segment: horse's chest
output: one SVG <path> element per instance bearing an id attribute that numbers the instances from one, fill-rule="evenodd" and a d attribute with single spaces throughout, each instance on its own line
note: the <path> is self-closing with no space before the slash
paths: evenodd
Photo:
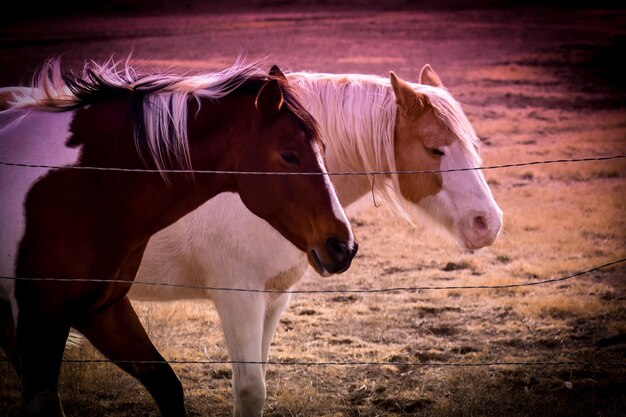
<path id="1" fill-rule="evenodd" d="M 286 270 L 280 272 L 270 277 L 265 283 L 264 289 L 270 291 L 287 291 L 297 283 L 307 269 L 308 265 L 306 262 L 300 262 L 294 266 Z"/>

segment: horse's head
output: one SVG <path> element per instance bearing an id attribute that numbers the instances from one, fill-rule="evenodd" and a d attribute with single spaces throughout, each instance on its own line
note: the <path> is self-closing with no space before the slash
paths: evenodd
<path id="1" fill-rule="evenodd" d="M 400 79 L 392 72 L 389 77 L 398 104 L 395 131 L 395 158 L 397 170 L 440 170 L 480 167 L 479 144 L 475 131 L 460 106 L 444 88 L 438 76 L 430 66 L 426 64 L 420 74 L 420 85 L 410 84 Z M 502 212 L 495 201 L 481 171 L 476 169 L 467 171 L 411 174 L 397 175 L 401 196 L 410 203 L 406 206 L 419 208 L 416 212 L 425 213 L 450 232 L 461 245 L 469 249 L 474 249 L 490 245 L 495 241 L 502 224 Z"/>
<path id="2" fill-rule="evenodd" d="M 323 155 L 324 146 L 319 136 L 316 121 L 302 106 L 290 90 L 286 79 L 278 68 L 273 67 L 269 78 L 259 90 L 254 103 L 256 122 L 254 128 L 250 130 L 247 147 L 241 149 L 237 166 L 238 171 L 278 172 L 285 174 L 299 172 L 313 173 L 317 175 L 238 175 L 237 189 L 243 202 L 252 212 L 263 218 L 297 247 L 307 253 L 310 264 L 322 275 L 344 272 L 349 266 L 358 248 L 346 216 L 328 175 L 323 175 L 326 171 Z"/>

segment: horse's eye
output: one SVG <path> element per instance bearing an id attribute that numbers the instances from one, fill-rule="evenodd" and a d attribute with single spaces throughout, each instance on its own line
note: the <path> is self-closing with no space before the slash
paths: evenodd
<path id="1" fill-rule="evenodd" d="M 441 149 L 428 147 L 426 148 L 428 152 L 435 156 L 441 157 L 445 155 L 444 151 L 440 150 Z"/>
<path id="2" fill-rule="evenodd" d="M 291 151 L 282 151 L 280 154 L 281 158 L 286 164 L 293 165 L 298 165 L 300 162 L 298 156 L 295 152 Z"/>

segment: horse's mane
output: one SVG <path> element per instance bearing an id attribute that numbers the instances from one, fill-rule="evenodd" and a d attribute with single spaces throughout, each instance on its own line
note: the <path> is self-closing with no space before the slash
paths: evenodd
<path id="1" fill-rule="evenodd" d="M 191 169 L 187 135 L 187 116 L 189 99 L 195 99 L 200 104 L 200 98 L 218 100 L 230 94 L 239 93 L 256 94 L 268 79 L 268 75 L 254 63 L 244 63 L 239 57 L 233 66 L 217 72 L 188 75 L 177 75 L 173 73 L 141 73 L 131 66 L 129 61 L 117 62 L 110 59 L 102 64 L 93 61 L 86 63 L 79 75 L 72 72 L 64 74 L 61 70 L 60 59 L 47 60 L 34 77 L 31 89 L 15 91 L 11 107 L 35 109 L 49 111 L 66 111 L 121 97 L 131 97 L 133 105 L 133 122 L 137 144 L 140 154 L 147 146 L 157 169 Z M 317 123 L 304 108 L 290 87 L 281 83 L 284 101 L 288 110 L 295 116 L 295 120 L 310 138 L 319 137 Z"/>
<path id="2" fill-rule="evenodd" d="M 287 74 L 291 84 L 298 87 L 301 99 L 307 108 L 319 122 L 325 142 L 334 150 L 342 171 L 351 171 L 364 169 L 369 172 L 373 171 L 396 170 L 394 151 L 394 130 L 397 106 L 395 97 L 388 78 L 372 75 L 293 72 Z M 456 136 L 478 166 L 482 163 L 479 153 L 479 140 L 471 124 L 465 115 L 460 105 L 446 89 L 411 83 L 415 91 L 424 95 L 433 109 L 434 113 L 451 132 Z M 391 175 L 392 181 L 374 181 L 374 177 L 370 176 L 371 185 L 388 200 L 392 203 L 392 208 L 403 217 L 409 219 L 405 210 L 396 175 Z"/>

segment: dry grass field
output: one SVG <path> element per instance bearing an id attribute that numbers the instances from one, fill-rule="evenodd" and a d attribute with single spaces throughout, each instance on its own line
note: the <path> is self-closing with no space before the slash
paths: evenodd
<path id="1" fill-rule="evenodd" d="M 190 71 L 215 69 L 230 65 L 240 50 L 252 58 L 268 57 L 284 69 L 387 74 L 390 69 L 405 79 L 415 80 L 422 65 L 429 62 L 462 104 L 482 139 L 485 165 L 626 154 L 626 11 L 492 10 L 455 12 L 361 11 L 282 12 L 265 10 L 259 13 L 51 19 L 0 25 L 0 85 L 25 83 L 44 58 L 63 53 L 63 62 L 76 69 L 84 60 L 126 56 L 132 49 L 134 59 L 156 67 L 175 66 Z M 299 365 L 269 365 L 267 416 L 477 416 L 620 417 L 626 415 L 626 263 L 622 263 L 560 282 L 518 288 L 421 290 L 375 293 L 296 294 L 282 319 L 271 350 L 272 362 L 389 362 L 405 364 L 303 366 Z M 300 290 L 519 284 L 564 276 L 626 257 L 626 160 L 551 164 L 487 170 L 485 174 L 504 215 L 504 229 L 493 247 L 467 252 L 424 225 L 411 226 L 366 200 L 363 210 L 350 215 L 361 248 L 348 273 L 325 279 L 311 274 L 296 287 Z M 215 361 L 228 360 L 217 316 L 210 302 L 134 303 L 155 345 L 168 360 Z M 111 364 L 66 363 L 62 368 L 61 393 L 67 416 L 154 416 L 158 413 L 146 390 Z M 189 416 L 227 416 L 231 414 L 230 367 L 225 364 L 178 364 L 173 366 L 184 386 Z M 10 365 L 0 362 L 0 415 L 16 416 L 19 409 L 19 387 Z M 66 351 L 66 359 L 102 358 L 90 345 Z M 589 365 L 483 365 L 498 362 L 585 362 Z M 601 366 L 597 363 L 622 363 L 618 366 Z"/>

